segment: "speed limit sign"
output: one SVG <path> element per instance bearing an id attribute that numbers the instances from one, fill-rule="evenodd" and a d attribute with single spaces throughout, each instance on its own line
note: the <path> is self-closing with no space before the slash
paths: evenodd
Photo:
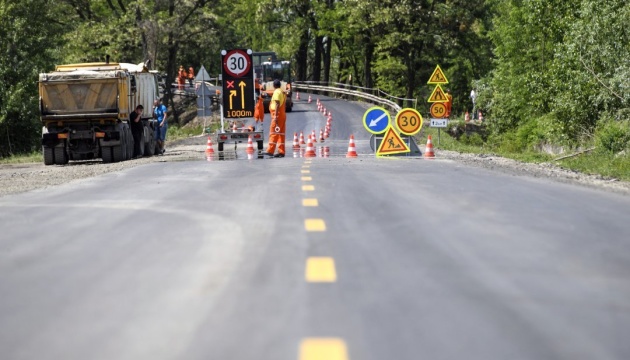
<path id="1" fill-rule="evenodd" d="M 401 133 L 408 135 L 415 135 L 421 128 L 423 123 L 423 119 L 419 112 L 414 109 L 410 108 L 405 108 L 400 110 L 396 117 L 396 123 Z"/>
<path id="2" fill-rule="evenodd" d="M 430 113 L 432 117 L 437 118 L 442 118 L 446 116 L 446 106 L 442 103 L 433 103 L 431 107 L 430 108 Z"/>
<path id="3" fill-rule="evenodd" d="M 223 58 L 223 65 L 224 69 L 228 76 L 235 78 L 239 78 L 247 75 L 252 66 L 251 61 L 251 55 L 248 55 L 244 50 L 238 49 L 227 52 Z"/>

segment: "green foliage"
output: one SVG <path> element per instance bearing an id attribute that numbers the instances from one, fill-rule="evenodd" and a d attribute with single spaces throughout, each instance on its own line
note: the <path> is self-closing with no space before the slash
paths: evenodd
<path id="1" fill-rule="evenodd" d="M 599 123 L 595 133 L 595 137 L 596 145 L 600 151 L 612 153 L 617 153 L 622 151 L 630 146 L 630 121 L 625 121 L 621 122 L 612 120 L 607 120 Z"/>

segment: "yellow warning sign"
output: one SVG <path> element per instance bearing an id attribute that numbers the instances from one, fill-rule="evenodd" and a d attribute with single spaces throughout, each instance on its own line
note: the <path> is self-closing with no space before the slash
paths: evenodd
<path id="1" fill-rule="evenodd" d="M 437 65 L 429 80 L 426 84 L 447 84 L 449 83 L 444 73 L 440 67 L 441 66 Z"/>
<path id="2" fill-rule="evenodd" d="M 435 89 L 433 91 L 430 97 L 427 101 L 430 103 L 439 103 L 448 102 L 448 98 L 443 90 L 440 85 L 437 85 Z"/>
<path id="3" fill-rule="evenodd" d="M 408 145 L 403 141 L 396 131 L 395 132 L 391 126 L 389 126 L 385 135 L 376 153 L 377 156 L 394 154 L 410 152 Z"/>

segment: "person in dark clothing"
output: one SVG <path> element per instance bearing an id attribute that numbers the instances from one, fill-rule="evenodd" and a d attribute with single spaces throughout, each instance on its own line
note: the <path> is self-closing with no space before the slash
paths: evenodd
<path id="1" fill-rule="evenodd" d="M 134 149 L 133 158 L 142 157 L 143 153 L 143 149 L 142 136 L 144 130 L 143 127 L 143 123 L 141 117 L 143 110 L 143 105 L 138 105 L 134 111 L 130 115 L 130 121 L 133 139 L 134 139 Z"/>

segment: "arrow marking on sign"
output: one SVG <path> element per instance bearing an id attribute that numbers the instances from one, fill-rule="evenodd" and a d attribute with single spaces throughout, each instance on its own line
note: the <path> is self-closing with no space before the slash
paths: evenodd
<path id="1" fill-rule="evenodd" d="M 230 103 L 230 109 L 233 109 L 233 97 L 238 95 L 236 90 L 231 90 L 230 93 L 229 101 Z"/>
<path id="2" fill-rule="evenodd" d="M 241 89 L 241 97 L 242 109 L 245 109 L 245 99 L 244 88 L 246 87 L 246 83 L 243 81 L 242 80 L 239 84 L 239 86 Z"/>
<path id="3" fill-rule="evenodd" d="M 387 117 L 387 115 L 388 114 L 384 113 L 382 115 L 375 119 L 370 121 L 369 127 L 372 127 L 377 125 L 382 119 Z"/>

